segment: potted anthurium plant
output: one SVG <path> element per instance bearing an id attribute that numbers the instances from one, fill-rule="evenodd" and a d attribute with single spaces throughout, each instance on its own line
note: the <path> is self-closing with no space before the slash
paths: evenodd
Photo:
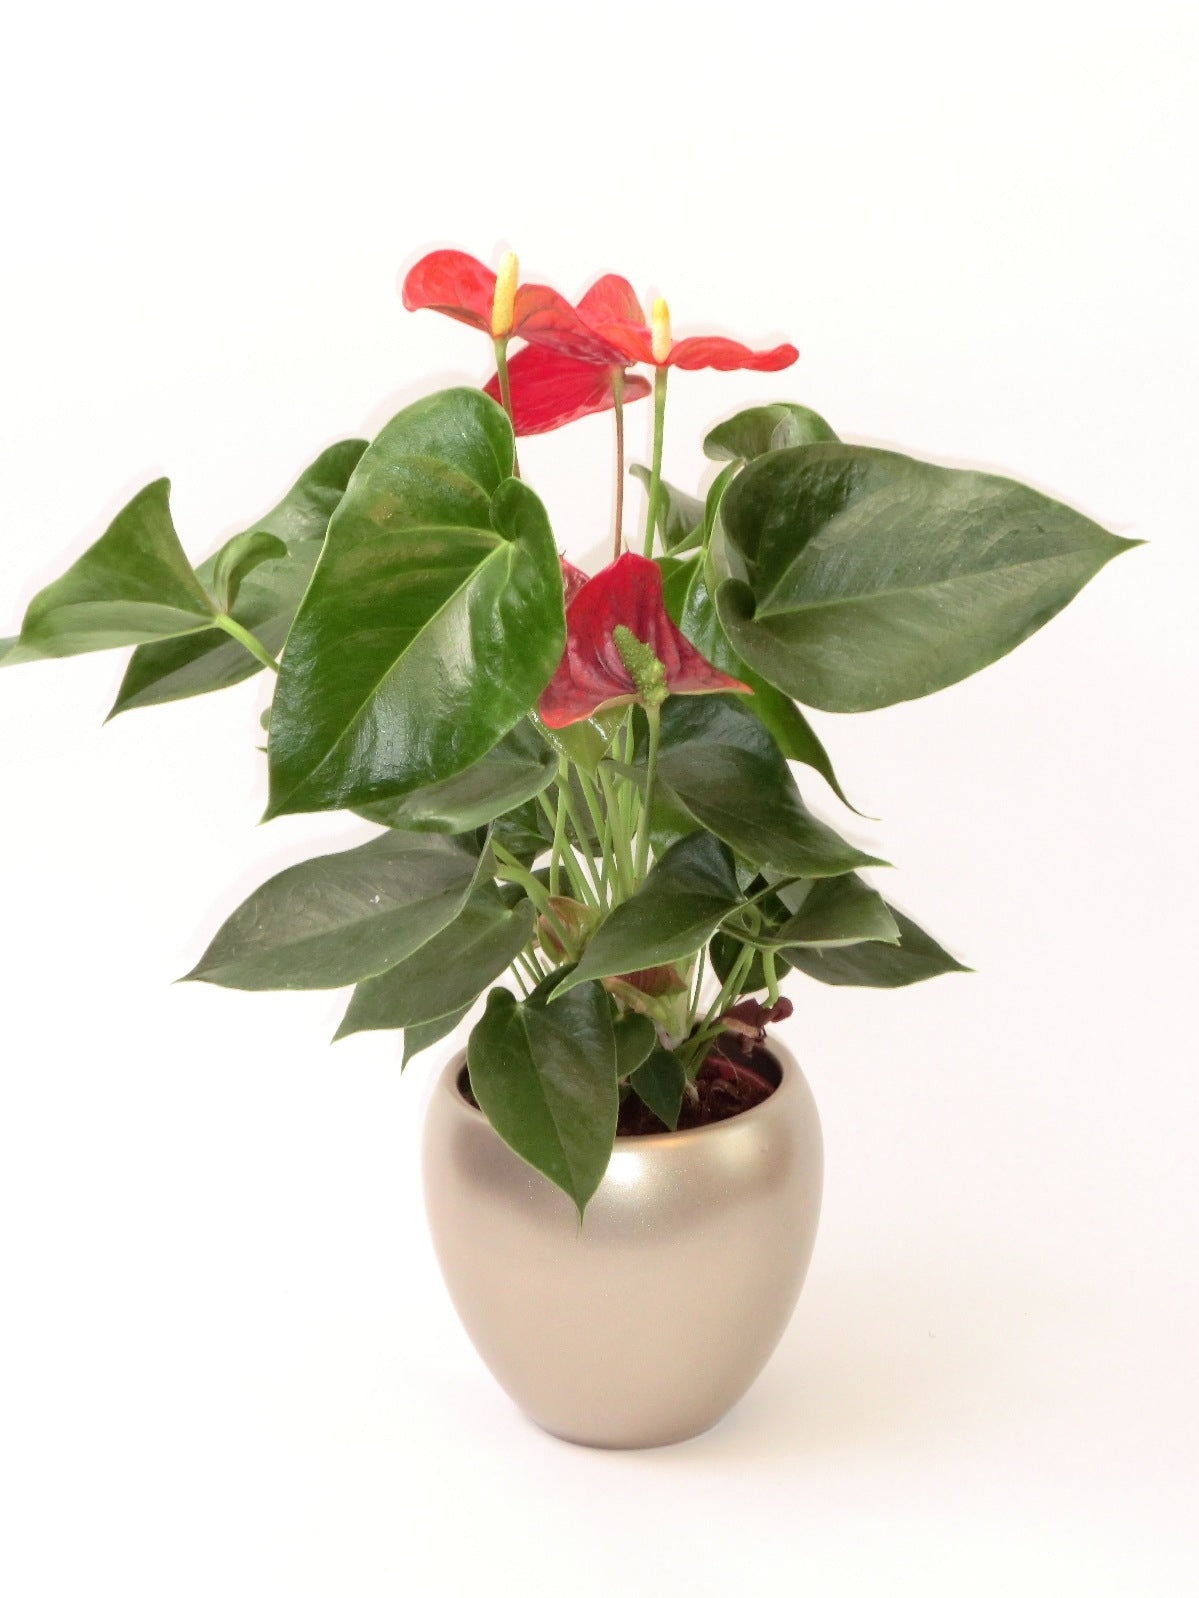
<path id="1" fill-rule="evenodd" d="M 703 447 L 721 469 L 699 498 L 670 487 L 660 476 L 668 376 L 700 367 L 777 372 L 797 359 L 789 343 L 758 352 L 724 337 L 674 337 L 661 299 L 647 318 L 625 279 L 602 276 L 575 306 L 550 288 L 519 282 L 511 254 L 496 273 L 461 252 L 435 251 L 406 274 L 404 305 L 438 310 L 480 329 L 492 343 L 496 371 L 483 388 L 438 391 L 400 411 L 375 437 L 325 448 L 275 508 L 193 568 L 172 526 L 166 480 L 142 488 L 92 547 L 29 604 L 19 636 L 0 646 L 6 663 L 134 645 L 113 713 L 202 693 L 268 672 L 267 816 L 347 808 L 363 820 L 362 844 L 288 868 L 264 883 L 220 926 L 191 977 L 240 989 L 354 988 L 337 1036 L 370 1029 L 403 1031 L 404 1062 L 450 1034 L 485 993 L 463 1057 L 448 1062 L 430 1107 L 424 1165 L 431 1223 L 448 1286 L 479 1349 L 522 1406 L 553 1431 L 595 1443 L 649 1443 L 688 1435 L 710 1424 L 752 1381 L 791 1314 L 811 1249 L 820 1195 L 819 1123 L 797 1064 L 765 1031 L 791 1008 L 780 988 L 797 972 L 825 983 L 895 987 L 963 967 L 859 873 L 878 864 L 805 807 L 791 763 L 813 769 L 843 798 L 829 758 L 800 707 L 859 713 L 931 693 L 990 664 L 1052 618 L 1127 541 L 1027 486 L 844 442 L 818 414 L 792 401 L 760 405 L 714 426 Z M 604 409 L 615 413 L 616 503 L 610 564 L 588 576 L 562 558 L 541 500 L 520 475 L 514 440 Z M 627 529 L 623 509 L 625 407 L 653 396 L 645 524 Z"/>

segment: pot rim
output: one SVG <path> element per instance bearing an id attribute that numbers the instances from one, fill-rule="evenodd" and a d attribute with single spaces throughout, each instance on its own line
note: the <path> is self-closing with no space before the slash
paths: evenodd
<path id="1" fill-rule="evenodd" d="M 677 1131 L 665 1130 L 659 1133 L 616 1135 L 613 1150 L 630 1149 L 685 1148 L 697 1138 L 730 1132 L 746 1125 L 766 1111 L 784 1094 L 791 1095 L 801 1074 L 798 1062 L 786 1044 L 771 1038 L 766 1049 L 778 1064 L 780 1076 L 778 1084 L 767 1098 L 748 1109 L 719 1121 Z M 467 1052 L 464 1046 L 455 1052 L 441 1069 L 437 1086 L 445 1085 L 455 1103 L 472 1118 L 476 1118 L 488 1129 L 494 1131 L 483 1112 L 464 1098 L 458 1088 L 458 1079 L 467 1062 Z"/>

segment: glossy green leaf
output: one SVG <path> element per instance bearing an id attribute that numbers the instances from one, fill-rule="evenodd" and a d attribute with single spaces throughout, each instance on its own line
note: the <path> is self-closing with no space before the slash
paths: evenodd
<path id="1" fill-rule="evenodd" d="M 696 562 L 691 558 L 681 558 L 674 556 L 658 556 L 655 561 L 662 575 L 663 604 L 668 616 L 677 624 Z"/>
<path id="2" fill-rule="evenodd" d="M 286 557 L 289 550 L 284 541 L 267 532 L 250 530 L 229 540 L 219 553 L 214 564 L 212 582 L 213 596 L 222 612 L 230 613 L 243 581 L 253 570 L 268 561 Z"/>
<path id="3" fill-rule="evenodd" d="M 436 1044 L 453 1032 L 472 1007 L 469 1003 L 458 1011 L 415 1026 L 407 1027 L 404 1032 L 401 1070 L 420 1053 Z"/>
<path id="4" fill-rule="evenodd" d="M 476 828 L 517 807 L 547 787 L 557 773 L 558 756 L 527 719 L 519 723 L 495 747 L 463 772 L 397 799 L 385 799 L 358 808 L 357 813 L 374 822 L 391 827 L 415 830 L 460 833 Z"/>
<path id="5" fill-rule="evenodd" d="M 889 906 L 900 935 L 900 943 L 863 942 L 840 948 L 810 949 L 791 947 L 781 951 L 781 956 L 789 965 L 826 984 L 888 988 L 900 987 L 951 972 L 965 972 L 970 969 L 953 958 L 927 933 L 901 912 Z"/>
<path id="6" fill-rule="evenodd" d="M 864 854 L 811 814 L 803 802 L 783 755 L 755 715 L 731 695 L 675 696 L 663 705 L 657 776 L 700 825 L 723 840 L 752 865 L 811 878 L 837 875 L 867 864 L 886 863 Z"/>
<path id="7" fill-rule="evenodd" d="M 397 965 L 358 983 L 334 1039 L 362 1030 L 386 1030 L 413 1027 L 468 1008 L 485 988 L 505 971 L 532 935 L 536 912 L 528 898 L 509 908 L 493 883 L 484 883 L 475 889 L 456 918 Z"/>
<path id="8" fill-rule="evenodd" d="M 236 565 L 235 552 L 240 540 L 264 537 L 282 542 L 286 553 L 250 569 L 240 567 L 229 614 L 273 656 L 279 654 L 322 548 L 327 525 L 367 444 L 361 440 L 344 440 L 328 448 L 307 468 L 280 503 L 244 534 L 239 534 L 197 567 L 197 577 L 214 596 L 219 593 L 218 566 Z M 265 668 L 241 643 L 216 626 L 182 637 L 143 645 L 134 650 L 110 714 L 226 688 Z"/>
<path id="9" fill-rule="evenodd" d="M 388 969 L 413 953 L 458 915 L 480 871 L 480 855 L 460 840 L 394 830 L 354 849 L 316 858 L 284 870 L 257 889 L 224 923 L 189 978 L 241 989 L 321 989 L 345 986 Z"/>
<path id="10" fill-rule="evenodd" d="M 711 430 L 703 441 L 704 452 L 711 460 L 750 461 L 768 452 L 797 445 L 836 440 L 837 436 L 823 419 L 807 407 L 790 403 L 778 403 L 746 409 Z"/>
<path id="11" fill-rule="evenodd" d="M 617 1060 L 617 1076 L 621 1080 L 631 1076 L 644 1062 L 657 1045 L 658 1035 L 653 1022 L 645 1015 L 634 1012 L 626 1012 L 614 1018 L 613 1027 Z"/>
<path id="12" fill-rule="evenodd" d="M 624 720 L 624 708 L 602 711 L 590 717 L 562 728 L 550 729 L 534 714 L 531 718 L 543 738 L 560 754 L 589 773 L 594 775 L 612 743 L 612 739 Z"/>
<path id="13" fill-rule="evenodd" d="M 547 1005 L 532 1001 L 521 1003 L 503 988 L 491 991 L 485 1013 L 472 1030 L 468 1044 L 468 1066 L 472 1092 L 493 1128 L 515 1153 L 566 1192 L 581 1215 L 605 1173 L 615 1138 L 619 1106 L 615 1049 L 608 998 L 598 984 L 589 982 Z"/>
<path id="14" fill-rule="evenodd" d="M 695 561 L 678 621 L 682 633 L 718 669 L 747 684 L 754 692 L 744 701 L 770 733 L 784 758 L 801 762 L 818 772 L 847 807 L 854 809 L 846 797 L 822 743 L 794 701 L 746 665 L 731 646 L 711 597 L 704 562 Z"/>
<path id="15" fill-rule="evenodd" d="M 630 1078 L 631 1085 L 638 1096 L 669 1130 L 676 1130 L 687 1079 L 683 1065 L 672 1051 L 658 1046 Z"/>
<path id="16" fill-rule="evenodd" d="M 819 947 L 838 947 L 866 941 L 876 941 L 896 945 L 900 942 L 900 932 L 894 916 L 882 896 L 853 873 L 843 876 L 787 885 L 780 889 L 779 897 L 793 913 L 770 930 L 769 936 L 757 941 L 777 947 L 796 945 Z"/>
<path id="17" fill-rule="evenodd" d="M 703 524 L 705 512 L 705 501 L 681 491 L 664 480 L 660 480 L 656 524 L 661 537 L 661 545 L 669 554 L 682 547 L 690 547 Z M 639 463 L 630 467 L 630 472 L 648 491 L 651 477 L 649 469 Z"/>
<path id="18" fill-rule="evenodd" d="M 277 685 L 269 740 L 270 798 L 267 814 L 358 806 L 444 781 L 477 761 L 531 709 L 560 659 L 566 641 L 558 551 L 542 504 L 528 487 L 512 477 L 512 431 L 504 412 L 479 390 L 457 389 L 433 395 L 398 413 L 366 451 L 329 526 L 324 549 L 289 636 Z"/>
<path id="19" fill-rule="evenodd" d="M 726 915 L 743 901 L 729 851 L 720 841 L 704 833 L 695 833 L 674 844 L 653 867 L 639 890 L 609 913 L 592 937 L 578 965 L 557 990 L 559 994 L 593 978 L 619 975 L 687 958 L 703 946 Z"/>
<path id="20" fill-rule="evenodd" d="M 727 581 L 716 593 L 719 616 L 738 655 L 785 693 L 823 710 L 847 712 L 873 709 L 932 693 L 992 663 L 1053 617 L 1108 560 L 1136 542 L 1113 536 L 1085 517 L 1025 486 L 989 474 L 936 467 L 885 451 L 831 443 L 775 452 L 748 466 L 726 494 L 722 515 L 726 535 L 745 563 L 746 581 Z"/>
<path id="21" fill-rule="evenodd" d="M 119 513 L 103 535 L 59 578 L 40 591 L 28 606 L 19 638 L 8 654 L 9 663 L 39 658 L 67 656 L 178 635 L 211 626 L 214 604 L 195 575 L 180 544 L 169 511 L 169 482 L 162 478 L 141 490 Z"/>

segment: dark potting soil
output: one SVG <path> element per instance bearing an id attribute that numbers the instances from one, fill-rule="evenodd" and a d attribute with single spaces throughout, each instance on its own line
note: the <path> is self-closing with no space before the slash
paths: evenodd
<path id="1" fill-rule="evenodd" d="M 721 1052 L 712 1054 L 696 1074 L 694 1095 L 684 1094 L 677 1130 L 687 1130 L 726 1120 L 758 1105 L 773 1093 L 780 1079 L 779 1069 L 769 1051 L 757 1043 L 742 1047 L 738 1038 L 727 1034 L 721 1038 Z M 617 1136 L 639 1136 L 660 1134 L 670 1129 L 630 1090 L 621 1101 L 617 1131 Z M 459 1076 L 459 1091 L 477 1110 L 478 1104 L 471 1092 L 465 1066 Z"/>
<path id="2" fill-rule="evenodd" d="M 774 1065 L 767 1054 L 759 1049 L 754 1051 L 753 1064 L 718 1054 L 712 1054 L 698 1072 L 694 1084 L 695 1094 L 684 1093 L 677 1130 L 687 1130 L 729 1119 L 760 1104 L 774 1092 L 777 1082 L 765 1074 Z M 632 1091 L 622 1101 L 618 1123 L 618 1137 L 659 1134 L 669 1129 Z M 727 1037 L 721 1044 L 730 1054 L 739 1052 Z"/>

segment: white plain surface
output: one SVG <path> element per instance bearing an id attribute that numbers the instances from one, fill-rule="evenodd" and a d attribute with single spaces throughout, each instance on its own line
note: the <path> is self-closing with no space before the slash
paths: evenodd
<path id="1" fill-rule="evenodd" d="M 0 1096 L 0 1586 L 6 1594 L 243 1595 L 658 1593 L 1191 1594 L 1196 1588 L 1196 1067 L 1193 1032 L 1196 526 L 1195 11 L 1186 5 L 643 7 L 342 5 L 316 16 L 248 0 L 184 12 L 118 1 L 24 11 L 8 22 L 0 113 L 5 155 L 0 634 L 145 480 L 169 471 L 182 540 L 196 558 L 269 506 L 316 451 L 444 380 L 482 380 L 487 351 L 468 329 L 400 309 L 396 273 L 432 244 L 519 249 L 527 272 L 576 294 L 605 269 L 670 298 L 677 328 L 796 340 L 802 361 L 778 376 L 681 374 L 672 383 L 666 474 L 694 487 L 703 428 L 742 405 L 783 397 L 813 404 L 846 436 L 1023 477 L 1150 547 L 1119 558 L 1045 631 L 991 670 L 932 699 L 862 718 L 818 717 L 845 785 L 878 825 L 846 816 L 814 777 L 803 782 L 814 805 L 896 864 L 894 896 L 979 970 L 899 994 L 796 986 L 791 1041 L 825 1118 L 826 1216 L 801 1308 L 768 1371 L 728 1421 L 697 1442 L 644 1456 L 588 1453 L 541 1436 L 510 1408 L 456 1326 L 423 1230 L 416 1152 L 432 1057 L 401 1076 L 393 1040 L 365 1035 L 327 1049 L 342 995 L 257 996 L 173 983 L 248 889 L 283 864 L 361 835 L 342 817 L 288 818 L 256 830 L 265 792 L 255 726 L 265 683 L 101 724 L 123 667 L 110 655 L 0 672 L 0 818 L 5 990 Z M 609 504 L 608 417 L 527 445 L 523 463 L 576 558 L 601 545 Z"/>

